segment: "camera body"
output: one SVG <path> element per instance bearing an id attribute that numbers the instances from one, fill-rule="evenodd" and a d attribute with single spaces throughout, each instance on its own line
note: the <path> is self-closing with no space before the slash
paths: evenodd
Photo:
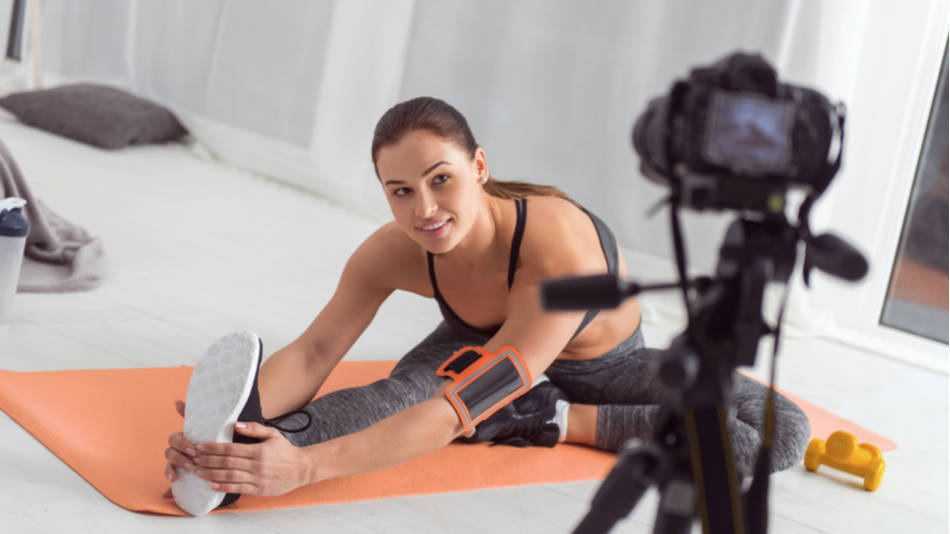
<path id="1" fill-rule="evenodd" d="M 681 204 L 692 209 L 732 209 L 779 213 L 784 211 L 786 190 L 800 186 L 816 197 L 827 187 L 838 168 L 843 138 L 844 105 L 833 104 L 819 92 L 804 87 L 781 83 L 774 69 L 759 55 L 735 53 L 710 66 L 693 69 L 687 79 L 676 81 L 668 95 L 653 99 L 634 127 L 633 144 L 641 159 L 641 170 L 651 180 L 678 189 Z"/>

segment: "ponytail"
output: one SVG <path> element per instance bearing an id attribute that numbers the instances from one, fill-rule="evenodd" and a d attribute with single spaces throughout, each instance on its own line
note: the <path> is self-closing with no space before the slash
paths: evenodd
<path id="1" fill-rule="evenodd" d="M 499 180 L 489 177 L 487 182 L 482 186 L 489 195 L 504 199 L 522 199 L 529 196 L 554 196 L 566 199 L 569 198 L 567 194 L 558 188 L 553 186 L 536 184 L 518 181 L 505 181 Z"/>

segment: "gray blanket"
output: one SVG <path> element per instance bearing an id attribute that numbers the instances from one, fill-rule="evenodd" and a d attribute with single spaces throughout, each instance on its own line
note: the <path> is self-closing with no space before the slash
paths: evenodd
<path id="1" fill-rule="evenodd" d="M 34 197 L 7 147 L 0 140 L 0 198 L 17 196 L 26 200 L 25 215 L 31 226 L 27 239 L 17 292 L 59 292 L 88 290 L 99 286 L 104 273 L 104 252 L 100 241 L 81 228 L 63 219 Z"/>

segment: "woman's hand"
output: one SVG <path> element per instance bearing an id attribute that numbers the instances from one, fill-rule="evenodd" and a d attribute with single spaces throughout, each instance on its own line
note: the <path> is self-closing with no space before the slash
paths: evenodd
<path id="1" fill-rule="evenodd" d="M 246 436 L 261 439 L 261 442 L 251 444 L 206 442 L 197 446 L 194 461 L 196 476 L 208 481 L 213 490 L 221 492 L 265 496 L 281 495 L 306 484 L 310 483 L 311 468 L 308 456 L 292 444 L 276 429 L 256 423 L 235 423 L 235 431 Z"/>
<path id="2" fill-rule="evenodd" d="M 165 456 L 168 461 L 165 468 L 166 477 L 171 481 L 177 480 L 177 469 L 184 469 L 190 471 L 195 471 L 194 457 L 197 451 L 196 447 L 189 441 L 184 436 L 182 432 L 177 432 L 170 435 L 168 440 L 169 446 L 165 451 Z M 183 417 L 185 412 L 185 402 L 176 399 L 175 402 L 176 411 Z M 166 498 L 172 498 L 170 489 L 165 495 Z"/>

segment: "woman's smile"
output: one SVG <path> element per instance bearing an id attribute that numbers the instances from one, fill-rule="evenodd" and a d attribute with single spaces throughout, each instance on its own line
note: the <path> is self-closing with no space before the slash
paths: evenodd
<path id="1" fill-rule="evenodd" d="M 451 219 L 447 218 L 426 223 L 418 227 L 421 232 L 427 237 L 432 238 L 437 238 L 443 236 L 448 230 L 449 224 L 451 223 Z"/>

